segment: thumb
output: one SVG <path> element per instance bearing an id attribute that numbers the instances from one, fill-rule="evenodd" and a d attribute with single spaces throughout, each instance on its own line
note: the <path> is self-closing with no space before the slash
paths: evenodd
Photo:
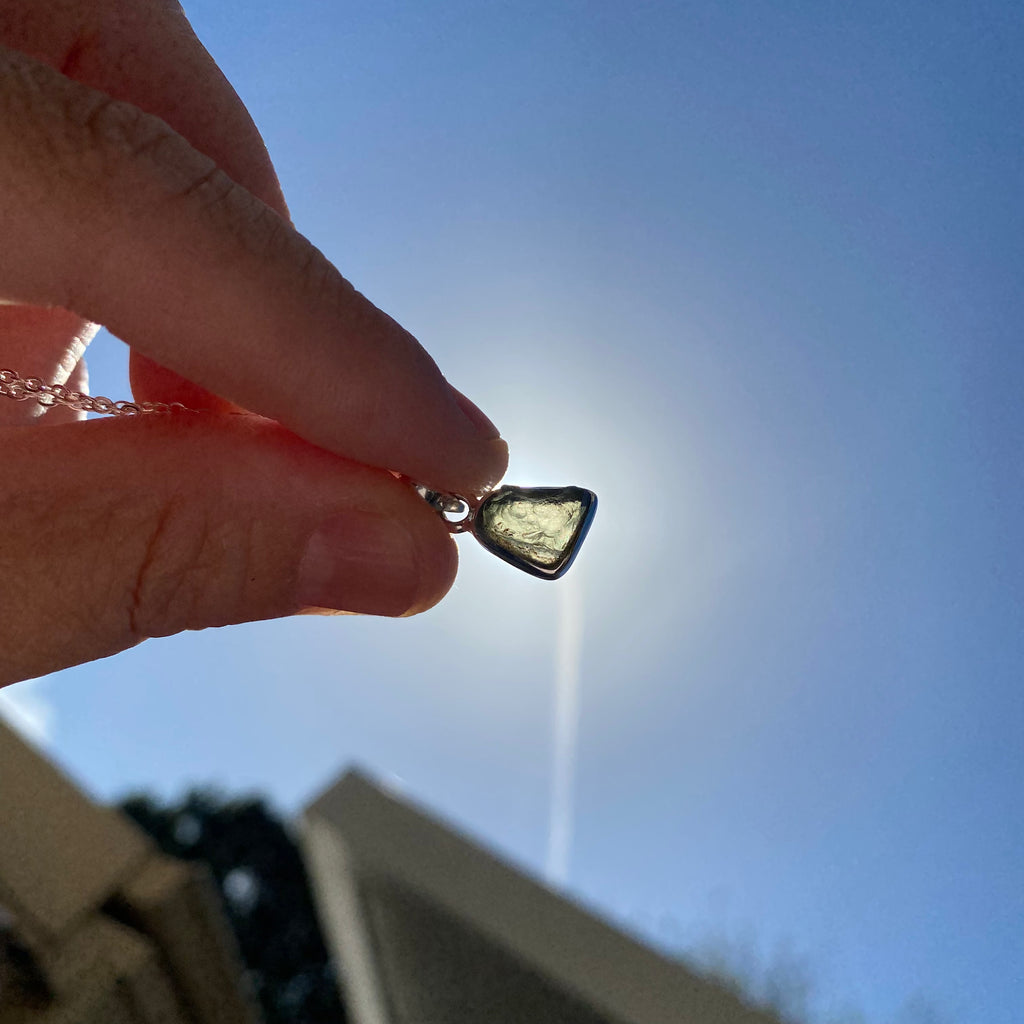
<path id="1" fill-rule="evenodd" d="M 0 686 L 122 651 L 151 636 L 292 614 L 311 607 L 398 616 L 434 605 L 450 587 L 456 571 L 455 547 L 442 521 L 409 487 L 390 474 L 344 460 L 308 445 L 270 422 L 253 417 L 187 414 L 74 423 L 45 430 L 18 427 L 0 431 L 0 580 Z"/>

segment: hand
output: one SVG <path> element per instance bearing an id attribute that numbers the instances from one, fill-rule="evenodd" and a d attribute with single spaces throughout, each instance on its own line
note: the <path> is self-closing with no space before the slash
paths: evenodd
<path id="1" fill-rule="evenodd" d="M 504 473 L 506 449 L 490 422 L 448 384 L 417 341 L 353 289 L 312 245 L 291 228 L 272 166 L 245 109 L 194 36 L 178 5 L 166 0 L 0 0 L 0 300 L 0 366 L 74 386 L 94 323 L 104 323 L 132 347 L 132 389 L 138 400 L 179 401 L 200 412 L 81 422 L 66 410 L 0 401 L 0 685 L 115 653 L 148 637 L 320 608 L 398 615 L 429 608 L 448 590 L 457 567 L 453 544 L 440 519 L 395 474 L 462 495 L 481 493 Z"/>

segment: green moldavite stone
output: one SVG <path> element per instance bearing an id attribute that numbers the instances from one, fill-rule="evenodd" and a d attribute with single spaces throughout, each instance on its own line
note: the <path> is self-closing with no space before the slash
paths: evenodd
<path id="1" fill-rule="evenodd" d="M 472 527 L 475 536 L 488 550 L 522 570 L 542 578 L 557 579 L 568 570 L 588 530 L 597 507 L 597 498 L 593 492 L 576 486 L 531 488 L 505 486 L 489 495 L 476 510 Z"/>

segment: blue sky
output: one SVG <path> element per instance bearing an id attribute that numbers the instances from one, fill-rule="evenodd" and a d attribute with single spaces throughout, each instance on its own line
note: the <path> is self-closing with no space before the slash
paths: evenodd
<path id="1" fill-rule="evenodd" d="M 1024 550 L 1023 401 L 1024 137 L 1023 14 L 1013 3 L 313 2 L 231 4 L 191 0 L 186 10 L 262 128 L 297 224 L 358 287 L 420 337 L 453 382 L 486 409 L 511 443 L 510 481 L 591 486 L 601 497 L 597 521 L 573 572 L 557 585 L 522 577 L 463 538 L 461 577 L 444 605 L 417 620 L 299 619 L 174 637 L 7 692 L 6 699 L 43 716 L 48 748 L 96 793 L 109 798 L 139 786 L 172 795 L 195 781 L 263 791 L 291 813 L 352 760 L 402 781 L 409 792 L 537 872 L 546 866 L 553 767 L 553 716 L 559 624 L 575 601 L 584 616 L 567 888 L 666 949 L 725 943 L 767 961 L 800 958 L 817 984 L 811 1015 L 819 1021 L 1017 1023 L 1024 1000 Z M 127 390 L 123 347 L 103 334 L 90 357 L 95 391 L 120 398 Z"/>

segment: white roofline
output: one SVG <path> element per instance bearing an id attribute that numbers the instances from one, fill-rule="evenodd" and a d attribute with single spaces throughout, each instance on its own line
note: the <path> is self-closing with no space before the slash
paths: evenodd
<path id="1" fill-rule="evenodd" d="M 321 891 L 340 883 L 343 872 L 354 885 L 353 871 L 389 878 L 412 889 L 454 917 L 461 919 L 543 976 L 610 1017 L 636 1024 L 779 1024 L 775 1017 L 745 1005 L 731 992 L 632 939 L 427 814 L 385 792 L 359 771 L 351 770 L 307 808 L 304 815 L 308 855 Z M 372 949 L 358 914 L 339 929 L 364 933 L 361 939 L 338 934 L 339 945 L 356 953 L 355 960 L 344 966 L 353 984 L 352 994 L 377 992 L 383 1016 L 357 1016 L 361 1024 L 387 1023 L 384 996 L 372 969 Z M 335 854 L 325 853 L 323 846 L 340 846 Z"/>

